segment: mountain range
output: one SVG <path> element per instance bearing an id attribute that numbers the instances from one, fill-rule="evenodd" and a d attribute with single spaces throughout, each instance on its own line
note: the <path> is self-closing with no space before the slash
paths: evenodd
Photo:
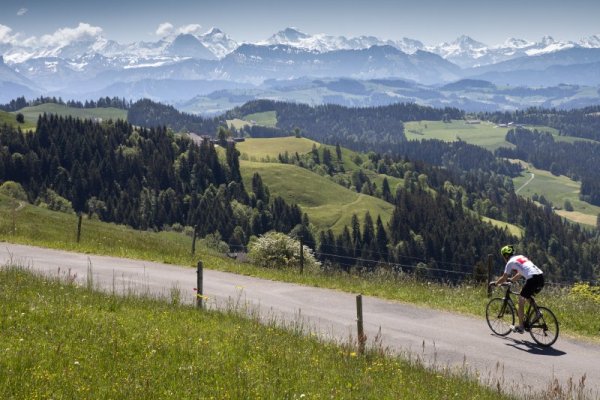
<path id="1" fill-rule="evenodd" d="M 4 102 L 21 95 L 30 96 L 37 94 L 61 96 L 76 99 L 87 99 L 99 94 L 113 96 L 118 92 L 129 98 L 151 97 L 156 100 L 179 103 L 208 94 L 212 91 L 262 89 L 263 83 L 270 80 L 325 79 L 348 79 L 362 81 L 377 79 L 398 79 L 418 85 L 439 86 L 464 79 L 485 80 L 496 86 L 552 87 L 565 84 L 590 87 L 590 103 L 598 97 L 597 88 L 600 84 L 600 36 L 596 35 L 574 42 L 559 41 L 547 36 L 536 42 L 510 38 L 501 45 L 489 46 L 466 36 L 433 46 L 427 46 L 415 39 L 384 40 L 373 36 L 346 37 L 321 34 L 310 35 L 293 28 L 287 28 L 258 43 L 238 43 L 216 27 L 203 34 L 184 33 L 165 37 L 157 41 L 122 44 L 105 38 L 99 33 L 91 33 L 70 41 L 35 46 L 26 41 L 22 43 L 0 43 L 0 101 Z M 536 100 L 532 99 L 524 105 L 536 105 Z"/>

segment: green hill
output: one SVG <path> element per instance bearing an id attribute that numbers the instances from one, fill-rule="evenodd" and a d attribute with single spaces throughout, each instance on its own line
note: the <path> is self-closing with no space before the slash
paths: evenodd
<path id="1" fill-rule="evenodd" d="M 251 187 L 251 180 L 254 173 L 258 172 L 272 194 L 283 197 L 287 202 L 296 203 L 308 214 L 311 221 L 317 228 L 325 230 L 330 228 L 335 232 L 339 233 L 345 225 L 350 225 L 352 214 L 357 214 L 361 219 L 365 212 L 369 211 L 374 219 L 379 214 L 385 224 L 389 221 L 393 209 L 393 205 L 375 197 L 356 193 L 337 184 L 329 179 L 302 168 L 293 165 L 273 163 L 265 163 L 246 161 L 241 161 L 240 166 L 246 187 Z"/>
<path id="2" fill-rule="evenodd" d="M 242 158 L 254 161 L 260 161 L 268 157 L 276 159 L 278 155 L 286 151 L 291 155 L 296 153 L 303 154 L 310 152 L 313 145 L 320 146 L 319 142 L 304 138 L 298 138 L 292 137 L 277 138 L 255 139 L 251 138 L 247 139 L 243 142 L 236 144 L 236 148 L 240 151 Z"/>
<path id="3" fill-rule="evenodd" d="M 37 120 L 39 115 L 46 113 L 59 115 L 64 117 L 69 116 L 85 119 L 100 119 L 105 121 L 110 119 L 115 120 L 119 119 L 126 120 L 127 118 L 127 111 L 125 110 L 114 108 L 75 108 L 64 105 L 53 103 L 47 103 L 39 105 L 24 108 L 19 111 L 24 114 L 26 121 L 35 123 Z"/>
<path id="4" fill-rule="evenodd" d="M 0 110 L 0 125 L 6 124 L 10 126 L 19 127 L 23 130 L 34 130 L 36 126 L 35 121 L 30 121 L 26 119 L 25 123 L 21 124 L 16 121 L 16 117 L 17 113 L 11 113 Z"/>

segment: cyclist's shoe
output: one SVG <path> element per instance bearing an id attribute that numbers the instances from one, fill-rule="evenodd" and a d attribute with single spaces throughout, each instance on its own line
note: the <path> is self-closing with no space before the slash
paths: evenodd
<path id="1" fill-rule="evenodd" d="M 516 333 L 522 334 L 524 333 L 524 329 L 522 327 L 511 325 L 511 330 Z"/>

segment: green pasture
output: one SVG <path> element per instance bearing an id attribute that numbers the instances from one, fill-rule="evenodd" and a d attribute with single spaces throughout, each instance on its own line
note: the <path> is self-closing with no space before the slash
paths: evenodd
<path id="1" fill-rule="evenodd" d="M 277 121 L 276 111 L 268 111 L 264 112 L 251 114 L 244 116 L 243 120 L 250 122 L 252 121 L 258 125 L 270 127 L 276 127 Z"/>
<path id="2" fill-rule="evenodd" d="M 579 199 L 581 183 L 572 180 L 564 175 L 556 176 L 547 171 L 534 168 L 531 164 L 526 164 L 526 168 L 520 176 L 513 179 L 514 186 L 519 195 L 530 198 L 535 194 L 539 196 L 543 196 L 553 204 L 557 208 L 562 209 L 557 211 L 560 215 L 572 221 L 592 226 L 596 226 L 596 219 L 598 214 L 600 214 L 600 207 L 592 205 Z M 565 200 L 569 200 L 573 207 L 574 211 L 570 212 L 564 210 L 564 206 Z M 534 174 L 534 178 L 530 182 L 531 174 Z"/>
<path id="3" fill-rule="evenodd" d="M 247 318 L 242 308 L 220 311 L 201 311 L 178 303 L 176 291 L 165 300 L 130 295 L 123 297 L 94 291 L 93 285 L 78 287 L 67 279 L 46 278 L 11 267 L 1 267 L 0 272 L 0 319 L 1 323 L 0 398 L 7 399 L 374 399 L 411 398 L 428 400 L 458 398 L 499 399 L 510 398 L 494 389 L 482 387 L 476 377 L 464 370 L 446 368 L 426 369 L 421 362 L 400 358 L 375 345 L 370 345 L 365 355 L 359 355 L 353 343 L 335 344 L 319 339 L 299 322 L 282 329 L 274 319 L 261 324 L 258 316 Z"/>
<path id="4" fill-rule="evenodd" d="M 127 111 L 115 108 L 96 108 L 86 109 L 74 108 L 59 104 L 51 103 L 46 103 L 40 105 L 22 108 L 19 112 L 24 114 L 26 121 L 36 123 L 39 116 L 45 113 L 59 115 L 64 117 L 71 116 L 75 118 L 89 119 L 101 118 L 104 122 L 110 119 L 115 120 L 119 119 L 123 120 L 127 120 Z"/>
<path id="5" fill-rule="evenodd" d="M 24 123 L 21 124 L 16 121 L 16 117 L 17 113 L 11 113 L 0 110 L 0 125 L 4 125 L 4 124 L 15 127 L 15 128 L 20 127 L 24 131 L 36 130 L 37 118 L 35 121 L 31 121 L 26 118 Z"/>
<path id="6" fill-rule="evenodd" d="M 250 189 L 253 173 L 258 172 L 271 194 L 283 197 L 287 202 L 298 204 L 308 214 L 311 221 L 318 229 L 331 229 L 339 234 L 345 225 L 350 226 L 352 214 L 356 214 L 361 220 L 367 210 L 375 220 L 379 214 L 385 224 L 389 221 L 393 209 L 393 205 L 374 197 L 357 193 L 341 186 L 326 178 L 294 165 L 273 163 L 265 163 L 242 161 L 240 164 L 245 185 Z"/>
<path id="7" fill-rule="evenodd" d="M 459 139 L 471 144 L 477 145 L 492 151 L 500 147 L 513 147 L 513 145 L 505 141 L 505 137 L 510 128 L 497 127 L 492 123 L 483 121 L 479 124 L 468 124 L 463 120 L 454 120 L 448 124 L 441 121 L 428 121 L 406 122 L 404 128 L 405 134 L 408 140 L 421 140 L 436 139 L 449 142 L 459 140 Z"/>
<path id="8" fill-rule="evenodd" d="M 238 130 L 241 129 L 246 126 L 250 125 L 250 123 L 244 120 L 240 119 L 235 119 L 231 120 L 227 120 L 228 127 L 230 128 L 234 128 Z"/>
<path id="9" fill-rule="evenodd" d="M 259 161 L 268 158 L 277 159 L 278 155 L 287 152 L 291 156 L 296 153 L 303 154 L 311 152 L 313 145 L 320 146 L 319 143 L 309 139 L 291 136 L 282 138 L 249 138 L 242 142 L 236 144 L 236 147 L 240 152 L 244 159 Z"/>

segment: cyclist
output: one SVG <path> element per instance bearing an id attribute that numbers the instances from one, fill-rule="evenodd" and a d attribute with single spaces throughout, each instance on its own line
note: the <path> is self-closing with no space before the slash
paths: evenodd
<path id="1" fill-rule="evenodd" d="M 514 332 L 523 333 L 525 328 L 523 324 L 524 318 L 524 307 L 525 301 L 529 301 L 532 295 L 539 293 L 544 286 L 544 282 L 543 271 L 525 256 L 515 254 L 515 250 L 513 245 L 505 245 L 500 251 L 506 263 L 504 274 L 495 281 L 490 282 L 490 285 L 499 285 L 508 280 L 514 281 L 521 277 L 525 278 L 526 282 L 520 293 L 518 305 L 518 315 L 519 325 L 516 327 L 511 327 Z M 511 278 L 509 275 L 513 271 L 517 271 Z"/>

